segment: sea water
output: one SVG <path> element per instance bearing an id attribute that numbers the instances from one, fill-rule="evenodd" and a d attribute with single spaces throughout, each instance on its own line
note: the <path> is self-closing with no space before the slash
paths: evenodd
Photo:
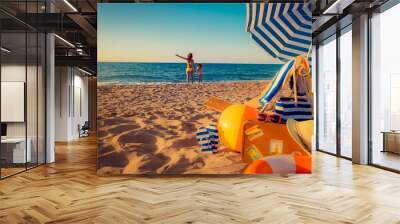
<path id="1" fill-rule="evenodd" d="M 185 71 L 186 69 L 186 63 L 147 63 L 125 62 L 98 62 L 98 81 L 101 82 L 124 83 L 161 83 L 165 82 L 169 83 L 186 82 L 186 77 Z M 203 63 L 203 82 L 210 82 L 240 81 L 263 80 L 270 80 L 279 70 L 282 65 L 278 64 L 233 64 L 211 63 Z M 195 80 L 197 80 L 197 73 L 195 72 Z"/>

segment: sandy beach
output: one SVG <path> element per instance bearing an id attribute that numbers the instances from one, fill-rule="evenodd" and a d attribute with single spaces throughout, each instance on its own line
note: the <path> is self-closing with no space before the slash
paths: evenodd
<path id="1" fill-rule="evenodd" d="M 99 144 L 98 155 L 98 173 L 102 175 L 111 174 L 240 174 L 246 165 L 241 162 L 239 153 L 227 151 L 222 145 L 219 150 L 216 154 L 202 153 L 196 139 L 197 128 L 211 124 L 217 121 L 219 113 L 215 112 L 203 105 L 209 97 L 214 96 L 233 102 L 241 103 L 251 99 L 261 92 L 267 83 L 260 81 L 251 82 L 208 83 L 198 84 L 105 84 L 99 83 L 98 90 L 98 140 Z"/>

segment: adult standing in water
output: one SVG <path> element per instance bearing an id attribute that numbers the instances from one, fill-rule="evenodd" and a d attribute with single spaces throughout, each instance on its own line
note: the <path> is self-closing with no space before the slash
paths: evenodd
<path id="1" fill-rule="evenodd" d="M 176 56 L 182 59 L 186 60 L 186 66 L 187 64 L 186 70 L 186 74 L 187 82 L 189 82 L 193 83 L 194 79 L 194 65 L 193 54 L 191 53 L 189 53 L 187 57 L 179 56 L 181 55 L 176 54 Z"/>

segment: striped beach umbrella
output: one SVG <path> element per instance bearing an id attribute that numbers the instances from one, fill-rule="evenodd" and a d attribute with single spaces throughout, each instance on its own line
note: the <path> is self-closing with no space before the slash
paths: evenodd
<path id="1" fill-rule="evenodd" d="M 247 18 L 245 31 L 251 34 L 252 39 L 272 56 L 284 62 L 288 61 L 294 57 L 301 55 L 307 54 L 310 48 L 312 41 L 312 22 L 311 1 L 304 3 L 271 3 L 257 2 L 247 3 Z"/>

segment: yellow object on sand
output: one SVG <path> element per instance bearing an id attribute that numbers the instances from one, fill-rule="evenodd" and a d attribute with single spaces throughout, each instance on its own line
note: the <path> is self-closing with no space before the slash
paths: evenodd
<path id="1" fill-rule="evenodd" d="M 221 112 L 225 110 L 228 106 L 233 105 L 233 103 L 220 99 L 216 97 L 211 97 L 206 101 L 205 106 L 218 112 Z M 269 88 L 271 83 L 270 81 L 267 81 L 267 85 L 265 89 L 263 90 L 261 94 L 255 97 L 249 101 L 245 103 L 244 104 L 253 108 L 258 109 L 261 107 L 258 101 L 260 97 L 264 95 L 266 91 L 268 91 Z"/>
<path id="2" fill-rule="evenodd" d="M 218 112 L 222 112 L 223 111 L 228 107 L 232 105 L 232 103 L 228 102 L 218 98 L 214 97 L 210 97 L 205 104 L 205 106 L 209 107 L 209 108 L 214 110 Z"/>
<path id="3" fill-rule="evenodd" d="M 258 113 L 255 109 L 245 105 L 239 104 L 229 106 L 222 112 L 217 125 L 218 131 L 220 138 L 221 143 L 231 150 L 238 152 L 242 152 L 243 128 L 243 124 L 248 120 L 253 120 L 257 119 Z"/>

